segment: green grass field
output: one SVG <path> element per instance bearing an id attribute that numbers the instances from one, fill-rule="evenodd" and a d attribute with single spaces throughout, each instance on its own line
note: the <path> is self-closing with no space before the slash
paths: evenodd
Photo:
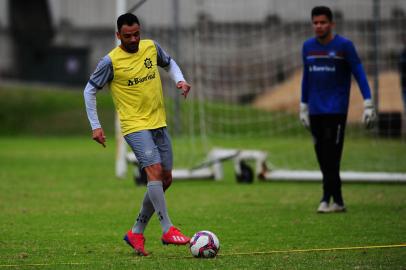
<path id="1" fill-rule="evenodd" d="M 89 137 L 0 137 L 0 269 L 245 269 L 406 269 L 406 247 L 372 249 L 295 252 L 299 250 L 406 244 L 406 185 L 396 184 L 344 184 L 343 189 L 348 209 L 348 213 L 320 215 L 315 213 L 322 187 L 319 183 L 255 182 L 249 186 L 235 183 L 230 164 L 226 165 L 226 179 L 222 181 L 197 181 L 175 182 L 166 196 L 172 221 L 189 235 L 199 230 L 211 230 L 217 234 L 221 243 L 221 251 L 215 259 L 205 260 L 192 258 L 187 247 L 163 246 L 160 242 L 161 229 L 155 216 L 146 231 L 146 247 L 153 255 L 144 258 L 135 256 L 130 249 L 122 240 L 123 235 L 132 225 L 140 204 L 145 188 L 135 186 L 129 174 L 126 180 L 117 180 L 114 176 L 114 147 L 110 144 L 105 150 L 87 138 Z M 404 168 L 404 145 L 386 140 L 376 154 L 370 155 L 373 160 L 378 160 L 380 168 Z M 260 144 L 271 149 L 297 147 L 294 141 L 279 139 Z M 369 157 L 368 143 L 348 140 L 348 146 L 358 147 L 364 157 Z M 348 154 L 344 157 L 346 169 L 356 168 L 359 155 Z M 174 144 L 176 149 L 183 145 L 175 139 Z M 379 155 L 396 157 L 379 159 Z M 282 155 L 280 162 L 288 162 Z"/>

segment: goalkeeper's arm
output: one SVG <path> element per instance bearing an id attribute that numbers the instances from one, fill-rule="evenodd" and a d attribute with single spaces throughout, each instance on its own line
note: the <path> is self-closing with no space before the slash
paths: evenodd
<path id="1" fill-rule="evenodd" d="M 353 69 L 353 74 L 357 81 L 363 97 L 364 99 L 364 110 L 362 118 L 362 121 L 367 129 L 370 129 L 374 127 L 376 120 L 376 112 L 374 104 L 371 97 L 371 93 L 368 82 L 366 78 L 366 75 L 363 68 L 361 63 L 358 63 Z"/>
<path id="2" fill-rule="evenodd" d="M 306 64 L 304 56 L 305 55 L 304 50 L 305 50 L 303 45 L 302 53 L 303 67 L 303 72 L 301 88 L 301 93 L 300 112 L 299 117 L 301 122 L 305 128 L 310 128 L 309 112 L 308 103 L 308 94 L 309 90 L 308 85 L 308 69 L 306 68 Z"/>
<path id="3" fill-rule="evenodd" d="M 376 119 L 376 114 L 373 102 L 372 103 L 371 91 L 367 79 L 366 75 L 361 62 L 356 51 L 355 47 L 352 42 L 348 42 L 345 47 L 346 53 L 346 60 L 350 63 L 352 72 L 359 86 L 362 95 L 364 99 L 364 111 L 363 115 L 362 120 L 366 128 L 368 129 L 373 127 L 375 123 Z"/>

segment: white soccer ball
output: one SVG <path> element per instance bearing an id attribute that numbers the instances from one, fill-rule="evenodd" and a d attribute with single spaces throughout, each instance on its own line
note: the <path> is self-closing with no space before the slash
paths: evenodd
<path id="1" fill-rule="evenodd" d="M 220 243 L 218 237 L 213 233 L 209 231 L 200 231 L 196 233 L 195 233 L 191 239 L 190 242 L 190 250 L 193 256 L 200 258 L 212 258 L 216 256 L 220 248 Z"/>

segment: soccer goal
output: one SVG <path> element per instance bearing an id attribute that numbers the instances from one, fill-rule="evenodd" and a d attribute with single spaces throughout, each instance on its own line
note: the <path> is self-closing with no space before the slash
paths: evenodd
<path id="1" fill-rule="evenodd" d="M 266 156 L 264 163 L 269 170 L 260 177 L 270 180 L 320 180 L 310 133 L 302 127 L 298 119 L 302 64 L 301 49 L 304 40 L 313 36 L 310 21 L 310 12 L 313 6 L 326 3 L 322 1 L 291 1 L 267 0 L 237 1 L 233 0 L 217 1 L 178 0 L 166 4 L 158 10 L 154 1 L 146 1 L 136 12 L 145 23 L 143 29 L 144 37 L 155 39 L 174 57 L 193 86 L 190 97 L 186 100 L 181 100 L 173 84 L 163 70 L 162 74 L 166 99 L 168 126 L 173 140 L 175 156 L 174 179 L 208 178 L 219 179 L 222 174 L 212 167 L 229 161 L 239 165 L 245 151 L 258 151 Z M 405 138 L 402 131 L 404 113 L 401 100 L 400 79 L 397 67 L 397 56 L 402 50 L 402 38 L 406 21 L 406 2 L 393 0 L 377 1 L 356 1 L 344 0 L 328 3 L 335 15 L 337 33 L 350 38 L 355 44 L 364 66 L 377 103 L 380 117 L 376 129 L 369 131 L 364 130 L 360 121 L 363 109 L 361 94 L 355 82 L 352 86 L 351 96 L 342 166 L 343 178 L 356 181 L 406 181 L 401 161 L 406 159 Z M 126 164 L 137 164 L 118 134 L 117 176 L 126 175 Z M 258 178 L 262 171 L 257 169 L 259 157 L 246 159 Z M 212 158 L 217 149 L 228 149 L 229 153 Z M 127 10 L 139 1 L 126 1 Z M 239 166 L 235 170 L 237 175 Z"/>

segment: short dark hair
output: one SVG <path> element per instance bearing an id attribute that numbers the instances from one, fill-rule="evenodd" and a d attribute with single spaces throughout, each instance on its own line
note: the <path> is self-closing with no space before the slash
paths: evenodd
<path id="1" fill-rule="evenodd" d="M 117 31 L 120 32 L 122 26 L 124 25 L 128 25 L 130 26 L 134 24 L 135 23 L 139 25 L 140 25 L 139 20 L 137 16 L 131 13 L 127 13 L 120 15 L 117 20 Z"/>
<path id="2" fill-rule="evenodd" d="M 330 8 L 325 6 L 317 6 L 313 8 L 311 13 L 311 17 L 313 20 L 313 17 L 323 15 L 325 15 L 329 20 L 331 23 L 333 20 L 333 14 Z"/>

